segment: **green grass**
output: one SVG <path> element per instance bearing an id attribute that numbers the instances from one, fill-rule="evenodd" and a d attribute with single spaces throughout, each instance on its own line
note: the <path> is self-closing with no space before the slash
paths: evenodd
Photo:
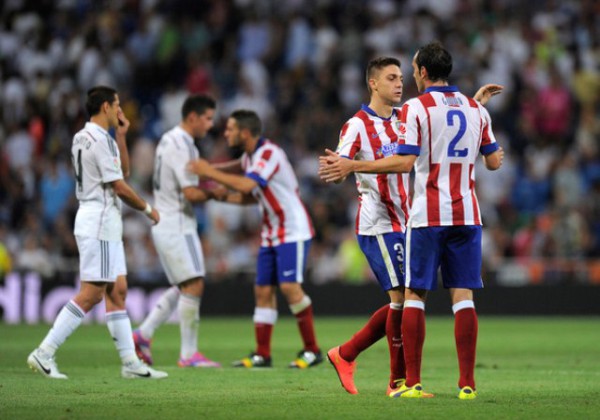
<path id="1" fill-rule="evenodd" d="M 267 371 L 240 370 L 227 367 L 231 361 L 244 355 L 253 348 L 253 330 L 250 317 L 244 318 L 204 318 L 201 324 L 200 347 L 210 357 L 223 363 L 225 368 L 209 370 L 180 369 L 175 366 L 179 347 L 178 326 L 168 325 L 157 331 L 154 343 L 155 367 L 168 371 L 170 378 L 159 381 L 125 380 L 120 378 L 119 360 L 105 326 L 81 326 L 56 354 L 60 369 L 71 377 L 66 381 L 50 380 L 29 371 L 25 361 L 28 353 L 41 341 L 49 326 L 0 326 L 0 419 L 145 418 L 268 419 L 424 419 L 433 418 L 456 419 L 472 418 L 575 419 L 600 418 L 600 318 L 499 318 L 481 317 L 476 375 L 479 398 L 473 401 L 461 401 L 456 398 L 457 367 L 452 318 L 428 317 L 422 379 L 426 389 L 436 394 L 435 398 L 426 400 L 396 400 L 385 397 L 388 374 L 387 344 L 381 341 L 359 357 L 355 381 L 361 394 L 354 396 L 344 393 L 331 366 L 327 363 L 305 371 L 290 370 L 285 367 L 301 346 L 295 323 L 290 317 L 280 319 L 273 337 L 274 368 Z M 365 322 L 366 318 L 317 318 L 317 330 L 321 346 L 325 350 L 344 341 Z"/>

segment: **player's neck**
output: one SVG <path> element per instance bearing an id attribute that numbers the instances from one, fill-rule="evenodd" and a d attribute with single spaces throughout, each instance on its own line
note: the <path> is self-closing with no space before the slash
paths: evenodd
<path id="1" fill-rule="evenodd" d="M 100 115 L 95 115 L 90 118 L 90 122 L 92 122 L 103 128 L 104 130 L 108 131 L 109 127 L 109 124 L 107 119 Z"/>
<path id="2" fill-rule="evenodd" d="M 371 100 L 369 104 L 369 108 L 373 110 L 378 116 L 384 118 L 388 118 L 392 115 L 393 105 L 379 100 L 374 97 Z"/>
<path id="3" fill-rule="evenodd" d="M 260 138 L 261 137 L 249 137 L 245 142 L 244 149 L 247 154 L 250 155 L 256 150 L 256 146 Z"/>
<path id="4" fill-rule="evenodd" d="M 179 127 L 187 133 L 190 137 L 194 138 L 194 136 L 191 129 L 190 128 L 184 121 L 182 121 L 179 126 Z"/>

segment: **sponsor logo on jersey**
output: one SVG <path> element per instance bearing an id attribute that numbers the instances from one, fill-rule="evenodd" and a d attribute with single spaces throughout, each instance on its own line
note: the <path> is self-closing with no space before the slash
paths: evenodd
<path id="1" fill-rule="evenodd" d="M 395 153 L 397 147 L 397 143 L 395 141 L 394 143 L 390 143 L 385 145 L 383 145 L 378 149 L 376 150 L 375 154 L 377 158 L 379 158 L 391 156 Z"/>

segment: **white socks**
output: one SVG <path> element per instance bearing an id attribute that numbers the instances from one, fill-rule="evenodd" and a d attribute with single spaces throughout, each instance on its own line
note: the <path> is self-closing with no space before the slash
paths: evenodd
<path id="1" fill-rule="evenodd" d="M 52 327 L 42 342 L 39 347 L 50 356 L 53 357 L 57 350 L 64 342 L 79 326 L 83 320 L 85 313 L 74 301 L 70 300 L 61 310 L 56 318 Z"/>
<path id="2" fill-rule="evenodd" d="M 143 322 L 139 327 L 142 337 L 149 340 L 153 337 L 155 330 L 169 318 L 177 305 L 180 292 L 177 286 L 172 286 L 164 292 Z"/>
<path id="3" fill-rule="evenodd" d="M 181 292 L 178 303 L 178 313 L 180 321 L 181 347 L 181 359 L 188 359 L 198 351 L 198 330 L 200 319 L 199 311 L 200 309 L 201 298 L 182 293 Z"/>
<path id="4" fill-rule="evenodd" d="M 118 351 L 123 364 L 129 363 L 137 359 L 132 334 L 132 329 L 129 317 L 125 310 L 111 312 L 106 314 L 106 318 L 107 326 Z"/>

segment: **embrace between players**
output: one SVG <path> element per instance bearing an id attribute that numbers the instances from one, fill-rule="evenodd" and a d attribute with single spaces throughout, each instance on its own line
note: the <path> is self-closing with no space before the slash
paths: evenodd
<path id="1" fill-rule="evenodd" d="M 472 99 L 446 83 L 453 65 L 449 54 L 438 42 L 421 47 L 411 63 L 420 96 L 395 109 L 402 99 L 403 80 L 399 60 L 387 56 L 370 61 L 366 74 L 370 100 L 342 128 L 337 152 L 329 150 L 319 160 L 319 177 L 328 182 L 340 182 L 354 171 L 361 203 L 355 224 L 359 244 L 390 302 L 374 313 L 366 325 L 345 343 L 326 353 L 347 393 L 358 394 L 353 378 L 356 357 L 364 350 L 386 335 L 390 352 L 390 375 L 387 396 L 422 398 L 434 396 L 422 390 L 420 375 L 421 357 L 425 332 L 424 308 L 427 292 L 437 286 L 437 268 L 441 266 L 444 287 L 450 289 L 455 317 L 455 333 L 459 364 L 459 399 L 476 398 L 474 371 L 477 325 L 472 289 L 481 288 L 481 218 L 474 188 L 474 162 L 480 152 L 488 169 L 499 169 L 503 155 L 493 136 L 489 114 L 477 101 L 484 104 L 502 89 L 499 85 L 484 85 Z M 126 290 L 124 255 L 118 268 L 108 253 L 121 251 L 120 198 L 133 207 L 143 211 L 157 223 L 152 229 L 152 237 L 171 286 L 161 297 L 139 328 L 133 332 L 123 303 L 112 309 L 107 303 L 107 322 L 123 361 L 122 376 L 134 378 L 161 378 L 167 374 L 152 369 L 151 339 L 155 331 L 177 308 L 181 333 L 180 367 L 216 367 L 221 366 L 198 351 L 199 308 L 204 287 L 205 267 L 192 204 L 212 199 L 238 204 L 258 203 L 264 216 L 257 265 L 254 318 L 256 350 L 232 366 L 252 368 L 271 367 L 271 335 L 278 316 L 275 294 L 279 287 L 296 319 L 304 346 L 288 367 L 308 368 L 324 360 L 315 336 L 311 298 L 302 289 L 306 259 L 314 232 L 308 213 L 299 196 L 297 179 L 284 151 L 262 135 L 261 121 L 253 111 L 237 110 L 229 116 L 224 134 L 229 146 L 239 146 L 245 151 L 241 159 L 217 168 L 200 158 L 192 140 L 205 136 L 212 126 L 216 104 L 207 96 L 190 96 L 183 105 L 181 123 L 163 136 L 156 151 L 154 178 L 154 209 L 144 201 L 133 202 L 114 189 L 129 162 L 123 140 L 128 124 L 119 107 L 116 91 L 97 110 L 107 123 L 101 126 L 105 149 L 112 152 L 106 160 L 119 170 L 110 176 L 101 175 L 95 186 L 112 185 L 119 230 L 108 239 L 88 232 L 78 237 L 82 291 L 92 288 L 109 297 L 115 283 Z M 45 340 L 28 358 L 28 364 L 48 377 L 61 378 L 53 354 L 97 302 L 83 307 L 76 297 L 62 310 Z M 217 181 L 221 186 L 211 190 L 198 189 L 199 176 Z M 86 170 L 74 146 L 74 164 L 79 182 Z M 408 173 L 415 167 L 415 192 L 410 205 Z M 116 128 L 117 142 L 107 133 L 107 128 Z M 82 249 L 91 241 L 99 246 L 87 247 L 88 259 Z M 87 135 L 83 129 L 74 139 Z M 81 212 L 85 202 L 79 196 Z M 120 330 L 110 326 L 118 321 Z M 91 125 L 96 118 L 91 112 Z"/>

